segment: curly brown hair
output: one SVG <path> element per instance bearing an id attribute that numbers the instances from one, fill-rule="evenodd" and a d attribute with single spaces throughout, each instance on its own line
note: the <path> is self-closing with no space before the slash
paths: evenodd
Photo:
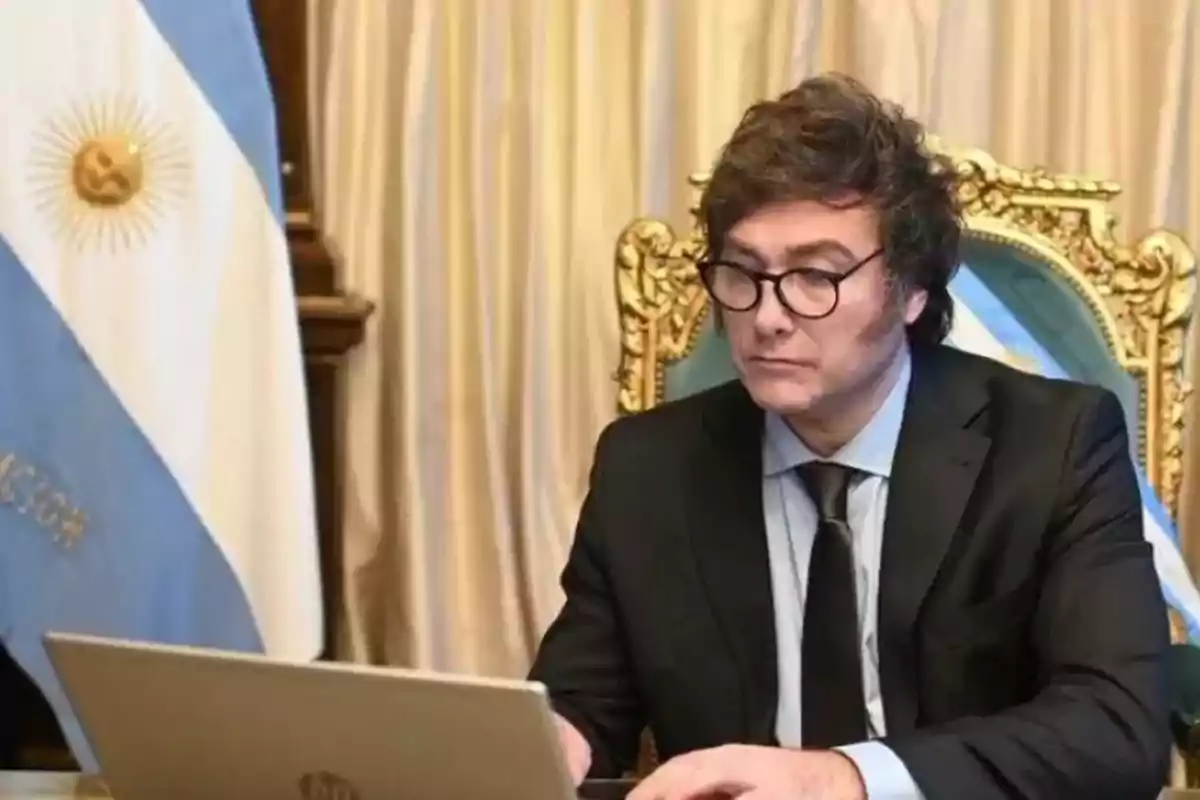
<path id="1" fill-rule="evenodd" d="M 914 343 L 940 343 L 950 331 L 953 309 L 948 286 L 959 261 L 961 216 L 954 185 L 954 172 L 946 160 L 925 150 L 923 127 L 896 105 L 881 100 L 856 79 L 835 73 L 807 79 L 775 100 L 760 102 L 749 108 L 722 151 L 702 195 L 699 208 L 707 239 L 706 257 L 720 258 L 728 232 L 741 220 L 767 204 L 799 200 L 814 200 L 833 205 L 868 204 L 877 214 L 880 226 L 880 242 L 888 270 L 901 286 L 925 289 L 929 296 L 923 312 L 907 331 Z"/>

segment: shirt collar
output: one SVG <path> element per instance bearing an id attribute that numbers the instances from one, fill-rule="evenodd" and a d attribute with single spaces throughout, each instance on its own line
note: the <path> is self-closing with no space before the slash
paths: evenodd
<path id="1" fill-rule="evenodd" d="M 804 463 L 817 460 L 828 460 L 869 474 L 889 478 L 902 423 L 911 375 L 911 357 L 906 346 L 901 354 L 902 362 L 900 375 L 881 406 L 863 428 L 845 445 L 828 459 L 821 459 L 797 436 L 782 416 L 774 412 L 766 412 L 765 417 L 763 444 L 763 459 L 764 475 L 770 477 L 789 471 Z"/>

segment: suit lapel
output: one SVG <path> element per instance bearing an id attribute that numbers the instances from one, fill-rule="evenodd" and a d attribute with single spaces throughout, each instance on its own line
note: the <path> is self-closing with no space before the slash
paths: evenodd
<path id="1" fill-rule="evenodd" d="M 991 441 L 984 434 L 969 427 L 987 405 L 985 387 L 965 370 L 952 369 L 954 355 L 941 348 L 914 349 L 912 379 L 890 480 L 880 568 L 879 613 L 880 677 L 889 733 L 913 729 L 917 721 L 917 671 L 914 628 L 921 605 L 935 578 L 970 497 Z"/>
<path id="2" fill-rule="evenodd" d="M 762 498 L 762 443 L 763 415 L 740 384 L 731 385 L 713 398 L 706 417 L 706 440 L 695 465 L 693 493 L 687 495 L 688 526 L 699 575 L 726 645 L 737 663 L 743 719 L 742 738 L 748 742 L 765 744 L 773 742 L 777 699 L 777 674 L 774 614 Z"/>

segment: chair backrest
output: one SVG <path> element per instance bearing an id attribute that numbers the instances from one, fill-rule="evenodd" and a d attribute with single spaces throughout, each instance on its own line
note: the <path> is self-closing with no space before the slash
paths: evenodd
<path id="1" fill-rule="evenodd" d="M 929 146 L 951 158 L 966 219 L 962 256 L 972 275 L 991 291 L 1070 377 L 1110 388 L 1121 398 L 1136 438 L 1136 454 L 1149 482 L 1173 519 L 1177 517 L 1183 466 L 1182 445 L 1189 388 L 1184 377 L 1184 346 L 1193 296 L 1194 255 L 1180 237 L 1168 231 L 1155 231 L 1131 246 L 1115 241 L 1109 203 L 1120 191 L 1114 183 L 1004 166 L 981 151 L 954 151 L 932 138 Z M 694 264 L 705 243 L 702 226 L 693 213 L 692 228 L 680 237 L 666 221 L 638 218 L 621 233 L 616 252 L 616 286 L 621 332 L 618 407 L 621 414 L 635 413 L 734 377 L 727 342 L 713 329 L 707 297 Z M 691 182 L 699 190 L 706 179 L 698 175 Z"/>

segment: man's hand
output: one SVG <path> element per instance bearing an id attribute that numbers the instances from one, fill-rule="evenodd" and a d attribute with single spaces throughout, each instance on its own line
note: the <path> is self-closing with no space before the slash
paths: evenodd
<path id="1" fill-rule="evenodd" d="M 631 792 L 626 800 L 711 800 L 715 798 L 737 798 L 748 800 L 866 800 L 865 788 L 856 766 L 849 758 L 835 751 L 806 751 L 742 745 L 728 745 L 681 755 L 662 765 Z"/>
<path id="2" fill-rule="evenodd" d="M 591 766 L 591 748 L 585 738 L 573 725 L 557 714 L 554 715 L 561 747 L 564 753 L 573 783 L 577 788 L 582 783 Z"/>

